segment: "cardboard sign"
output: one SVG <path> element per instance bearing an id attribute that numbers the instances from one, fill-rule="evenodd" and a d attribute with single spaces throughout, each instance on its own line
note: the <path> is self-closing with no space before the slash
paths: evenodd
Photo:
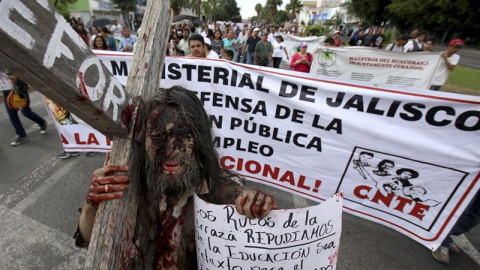
<path id="1" fill-rule="evenodd" d="M 280 269 L 331 270 L 336 269 L 341 231 L 343 194 L 339 193 L 321 204 L 307 208 L 271 211 L 266 218 L 249 220 L 244 216 L 237 213 L 233 205 L 216 205 L 207 203 L 195 195 L 195 217 L 198 269 L 228 269 L 243 270 Z"/>

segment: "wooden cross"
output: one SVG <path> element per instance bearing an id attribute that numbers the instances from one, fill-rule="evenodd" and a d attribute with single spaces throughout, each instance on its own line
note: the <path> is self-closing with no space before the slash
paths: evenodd
<path id="1" fill-rule="evenodd" d="M 0 0 L 0 64 L 27 82 L 43 94 L 62 106 L 105 135 L 114 139 L 110 161 L 111 165 L 127 163 L 131 153 L 131 140 L 133 129 L 129 128 L 131 124 L 131 110 L 135 105 L 134 97 L 140 96 L 146 101 L 159 87 L 171 16 L 169 0 L 148 1 L 147 7 L 127 83 L 126 90 L 98 59 L 80 37 L 47 0 Z M 124 199 L 102 203 L 99 207 L 87 256 L 86 269 L 125 269 L 128 265 L 129 254 L 135 225 L 138 200 L 138 188 L 139 179 L 132 177 L 130 190 L 124 194 Z"/>

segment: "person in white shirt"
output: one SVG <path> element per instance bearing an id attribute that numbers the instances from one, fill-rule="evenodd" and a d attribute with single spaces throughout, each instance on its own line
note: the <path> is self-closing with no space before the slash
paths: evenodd
<path id="1" fill-rule="evenodd" d="M 430 90 L 438 91 L 444 84 L 447 80 L 450 72 L 454 70 L 459 61 L 460 57 L 456 52 L 461 48 L 464 44 L 463 40 L 459 39 L 453 39 L 449 44 L 449 46 L 446 51 L 441 54 L 442 58 L 433 77 L 431 85 Z"/>
<path id="2" fill-rule="evenodd" d="M 279 68 L 284 52 L 288 60 L 289 60 L 288 52 L 287 52 L 283 37 L 279 35 L 277 35 L 275 39 L 276 39 L 274 43 L 272 44 L 273 48 L 273 67 L 275 68 Z"/>
<path id="3" fill-rule="evenodd" d="M 110 30 L 114 37 L 119 40 L 122 38 L 122 32 L 121 34 L 122 29 L 122 25 L 118 24 L 118 22 L 115 18 L 113 21 L 113 23 L 110 29 Z"/>
<path id="4" fill-rule="evenodd" d="M 206 57 L 206 58 L 211 59 L 220 59 L 219 55 L 214 51 L 211 48 L 211 40 L 208 38 L 204 38 L 204 49 Z"/>
<path id="5" fill-rule="evenodd" d="M 184 51 L 186 56 L 190 54 L 189 41 L 190 32 L 188 28 L 184 28 L 183 31 L 183 38 L 179 41 L 178 46 L 178 48 Z"/>
<path id="6" fill-rule="evenodd" d="M 271 27 L 270 30 L 271 30 L 270 34 L 269 34 L 267 39 L 270 43 L 274 44 L 276 41 L 276 37 L 277 35 L 275 27 Z"/>
<path id="7" fill-rule="evenodd" d="M 420 33 L 415 39 L 411 40 L 406 44 L 404 48 L 406 52 L 419 52 L 424 51 L 425 45 L 424 40 L 425 42 L 426 37 L 426 33 Z"/>
<path id="8" fill-rule="evenodd" d="M 400 52 L 402 53 L 406 52 L 405 48 L 405 44 L 407 43 L 409 35 L 400 35 L 402 36 L 398 37 L 396 42 L 388 45 L 385 50 L 388 51 L 396 52 Z"/>

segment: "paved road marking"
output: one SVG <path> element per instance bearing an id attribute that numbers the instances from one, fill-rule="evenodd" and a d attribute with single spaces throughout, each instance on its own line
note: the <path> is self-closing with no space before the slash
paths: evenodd
<path id="1" fill-rule="evenodd" d="M 12 210 L 16 211 L 21 213 L 22 212 L 33 204 L 56 184 L 64 179 L 66 175 L 70 173 L 70 170 L 77 164 L 73 163 L 66 163 L 65 166 L 58 168 L 56 172 L 47 179 L 46 179 L 44 183 L 14 207 Z"/>
<path id="2" fill-rule="evenodd" d="M 7 269 L 11 270 L 18 269 L 82 269 L 85 261 L 86 251 L 75 247 L 73 239 L 71 235 L 67 235 L 34 220 L 15 211 L 10 210 L 4 206 L 0 206 L 0 245 L 2 248 L 2 256 L 0 256 L 0 265 L 2 269 Z"/>
<path id="3" fill-rule="evenodd" d="M 16 180 L 17 185 L 14 186 L 8 189 L 1 194 L 0 195 L 0 201 L 1 205 L 11 208 L 17 202 L 21 201 L 31 190 L 34 185 L 46 178 L 46 176 L 56 165 L 60 160 L 55 156 L 46 161 L 40 166 L 36 168 L 28 174 L 20 179 Z"/>
<path id="4" fill-rule="evenodd" d="M 466 237 L 464 234 L 461 235 L 457 237 L 452 235 L 452 238 L 457 245 L 469 256 L 478 264 L 480 265 L 480 253 Z"/>

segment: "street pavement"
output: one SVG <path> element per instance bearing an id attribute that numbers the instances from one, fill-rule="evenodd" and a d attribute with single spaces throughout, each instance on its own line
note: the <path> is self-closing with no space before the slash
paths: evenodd
<path id="1" fill-rule="evenodd" d="M 2 162 L 0 164 L 0 249 L 2 250 L 0 258 L 0 269 L 82 269 L 86 254 L 85 250 L 76 248 L 72 236 L 76 228 L 79 215 L 78 210 L 87 191 L 92 171 L 102 166 L 105 154 L 88 157 L 84 154 L 64 160 L 57 159 L 57 155 L 62 152 L 59 136 L 47 114 L 38 92 L 31 92 L 31 108 L 49 122 L 47 135 L 40 135 L 38 126 L 24 117 L 20 116 L 30 138 L 29 142 L 16 147 L 10 147 L 10 141 L 16 136 L 4 108 L 0 109 L 0 154 Z M 360 269 L 423 269 L 456 269 L 461 270 L 480 269 L 480 225 L 457 240 L 463 250 L 468 250 L 469 256 L 465 251 L 451 256 L 451 263 L 447 266 L 434 260 L 429 249 L 393 230 L 369 221 L 344 213 L 339 258 L 337 269 L 341 270 Z M 315 203 L 268 187 L 269 192 L 279 200 L 281 205 L 301 207 Z M 315 266 L 310 266 L 305 270 L 313 270 Z"/>

